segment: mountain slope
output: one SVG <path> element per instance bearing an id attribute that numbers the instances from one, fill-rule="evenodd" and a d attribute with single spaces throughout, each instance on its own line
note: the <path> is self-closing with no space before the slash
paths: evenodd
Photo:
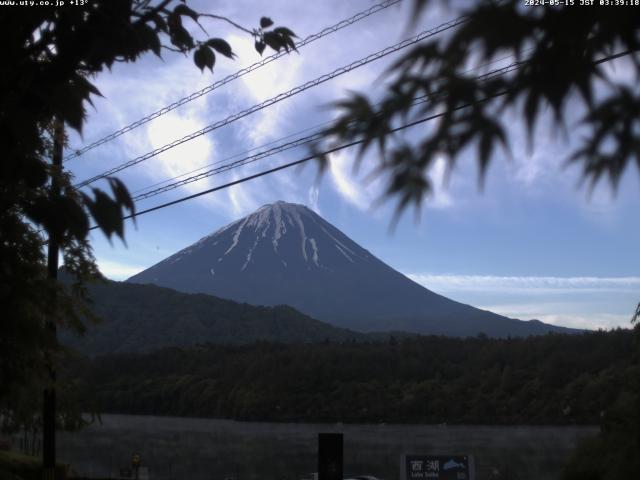
<path id="1" fill-rule="evenodd" d="M 129 279 L 133 283 L 151 283 L 186 292 L 206 293 L 256 305 L 272 305 L 287 304 L 313 317 L 337 326 L 364 331 L 399 330 L 427 334 L 439 334 L 460 336 L 475 335 L 481 332 L 491 336 L 516 336 L 568 330 L 534 321 L 526 322 L 515 320 L 459 303 L 430 291 L 388 266 L 308 208 L 295 204 L 277 202 L 263 207 L 252 214 L 217 231 Z"/>
<path id="2" fill-rule="evenodd" d="M 225 344 L 242 344 L 263 341 L 287 343 L 313 343 L 328 340 L 333 341 L 364 340 L 364 335 L 335 327 L 313 319 L 287 306 L 271 307 L 258 307 L 200 294 L 187 294 L 152 285 L 139 285 L 115 282 L 90 286 L 90 296 L 93 302 L 93 311 L 104 320 L 99 325 L 90 325 L 85 335 L 80 337 L 61 331 L 61 343 L 91 355 L 116 352 L 143 352 L 171 346 L 183 347 L 206 343 Z"/>

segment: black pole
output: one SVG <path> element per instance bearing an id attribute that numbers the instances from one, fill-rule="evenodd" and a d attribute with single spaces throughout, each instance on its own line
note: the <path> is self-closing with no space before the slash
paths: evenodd
<path id="1" fill-rule="evenodd" d="M 55 480 L 56 452 L 56 428 L 55 424 L 56 414 L 56 372 L 53 357 L 51 357 L 49 366 L 50 384 L 44 391 L 43 398 L 43 439 L 42 443 L 43 475 L 43 480 Z M 58 179 L 62 169 L 64 127 L 63 122 L 56 118 L 54 122 L 52 167 L 53 173 L 50 192 L 52 200 L 60 195 L 60 185 Z M 58 276 L 58 267 L 59 247 L 57 239 L 49 231 L 48 254 L 48 277 L 55 281 Z M 57 337 L 55 318 L 51 315 L 46 320 L 45 326 L 52 340 L 52 345 L 56 345 Z M 52 305 L 52 313 L 55 309 L 55 305 Z"/>
<path id="2" fill-rule="evenodd" d="M 343 480 L 343 433 L 318 433 L 318 480 Z"/>

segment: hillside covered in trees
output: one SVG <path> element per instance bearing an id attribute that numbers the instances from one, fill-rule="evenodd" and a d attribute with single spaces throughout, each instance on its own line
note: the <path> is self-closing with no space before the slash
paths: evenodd
<path id="1" fill-rule="evenodd" d="M 336 327 L 309 317 L 286 305 L 267 307 L 250 305 L 203 294 L 187 294 L 153 285 L 139 285 L 120 282 L 107 281 L 93 284 L 88 288 L 92 311 L 101 321 L 97 324 L 89 324 L 83 336 L 76 335 L 68 330 L 61 330 L 61 342 L 88 355 L 129 352 L 146 352 L 165 347 L 189 347 L 201 343 L 243 344 L 261 341 L 292 343 L 319 342 L 326 340 L 335 341 L 362 340 L 368 338 L 364 334 Z"/>
<path id="2" fill-rule="evenodd" d="M 143 354 L 111 354 L 93 358 L 77 357 L 67 364 L 64 375 L 73 380 L 80 394 L 83 409 L 112 413 L 195 416 L 271 421 L 460 423 L 475 424 L 598 424 L 612 406 L 630 393 L 626 390 L 640 374 L 637 352 L 639 333 L 637 329 L 570 335 L 552 335 L 511 339 L 423 337 L 394 340 L 384 343 L 329 343 L 285 345 L 266 343 L 238 346 L 206 345 L 187 349 L 171 348 Z"/>

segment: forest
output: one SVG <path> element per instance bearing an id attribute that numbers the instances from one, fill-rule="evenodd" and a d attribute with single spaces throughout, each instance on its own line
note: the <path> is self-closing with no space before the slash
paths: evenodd
<path id="1" fill-rule="evenodd" d="M 490 339 L 482 335 L 465 339 L 430 336 L 407 338 L 391 338 L 384 342 L 325 342 L 310 344 L 282 344 L 261 342 L 241 346 L 207 344 L 189 348 L 167 348 L 148 353 L 107 354 L 93 358 L 77 355 L 67 361 L 62 376 L 75 393 L 81 410 L 94 412 L 226 418 L 257 421 L 446 423 L 455 424 L 598 424 L 618 405 L 637 397 L 637 380 L 640 376 L 639 352 L 640 328 L 572 335 L 551 334 L 525 338 Z"/>

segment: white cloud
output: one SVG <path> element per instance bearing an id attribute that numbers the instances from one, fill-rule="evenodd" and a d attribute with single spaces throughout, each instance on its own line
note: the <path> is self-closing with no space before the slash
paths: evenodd
<path id="1" fill-rule="evenodd" d="M 81 180 L 223 118 L 390 44 L 407 36 L 407 17 L 413 2 L 404 2 L 300 50 L 300 54 L 288 55 L 154 121 L 94 151 L 104 163 L 76 161 L 69 164 Z M 510 205 L 527 199 L 532 194 L 566 207 L 588 212 L 589 218 L 615 218 L 608 196 L 598 194 L 587 204 L 583 191 L 572 193 L 579 170 L 574 167 L 567 176 L 560 166 L 566 154 L 562 141 L 551 142 L 543 118 L 532 158 L 526 156 L 525 135 L 513 135 L 515 160 L 510 165 L 496 158 L 487 181 L 496 186 L 480 196 L 475 189 L 475 149 L 459 159 L 449 188 L 443 188 L 445 161 L 437 160 L 431 170 L 436 190 L 433 198 L 425 202 L 425 209 L 444 209 L 449 220 L 472 221 L 480 215 L 501 220 Z M 374 102 L 382 82 L 370 83 L 394 58 L 388 57 L 335 79 L 221 129 L 124 172 L 122 176 L 132 190 L 164 178 L 188 171 L 267 141 L 299 131 L 325 119 L 330 114 L 317 108 L 344 97 L 344 89 L 353 89 L 370 94 Z M 107 99 L 95 99 L 97 112 L 91 111 L 85 141 L 90 142 L 153 111 L 218 80 L 259 59 L 250 38 L 214 22 L 216 35 L 228 39 L 239 57 L 234 61 L 218 57 L 215 73 L 200 73 L 190 58 L 166 53 L 164 64 L 149 56 L 133 64 L 117 64 L 112 72 L 99 75 L 99 87 Z M 302 176 L 293 168 L 183 204 L 184 212 L 193 205 L 216 206 L 212 220 L 221 221 L 219 217 L 237 218 L 264 204 L 278 199 L 308 203 L 317 210 L 318 198 L 311 174 Z M 613 283 L 577 286 L 566 279 L 553 282 L 544 277 L 492 277 L 470 276 L 465 279 L 427 276 L 427 287 L 445 292 L 461 292 L 477 304 L 503 303 L 505 292 L 523 296 L 572 293 L 583 295 L 618 291 Z M 372 5 L 368 0 L 353 2 L 294 2 L 278 0 L 262 7 L 240 1 L 214 6 L 202 1 L 202 6 L 252 26 L 262 13 L 292 28 L 302 37 Z M 352 152 L 336 155 L 321 200 L 326 214 L 337 204 L 354 205 L 367 216 L 385 186 L 383 182 L 368 184 L 352 173 Z M 192 184 L 188 189 L 199 191 L 257 171 L 299 157 L 292 151 L 220 176 Z M 195 235 L 191 230 L 206 229 L 209 218 L 182 216 L 167 208 L 162 215 L 144 217 L 150 225 L 157 221 L 172 225 L 182 223 L 182 236 Z M 454 16 L 452 12 L 433 11 L 430 6 L 416 30 Z M 436 124 L 432 122 L 412 132 L 406 131 L 407 138 L 417 139 Z M 520 133 L 525 130 L 517 114 L 504 121 Z M 356 236 L 367 220 L 356 215 L 350 227 Z M 570 218 L 561 211 L 549 211 L 549 218 L 562 223 Z M 388 226 L 393 204 L 374 213 L 384 216 L 383 226 Z M 363 175 L 373 163 L 373 155 L 365 157 Z M 382 234 L 372 234 L 372 241 L 385 243 L 384 230 Z M 638 284 L 632 284 L 625 289 L 638 293 Z M 619 266 L 612 263 L 607 266 L 613 274 Z M 433 217 L 435 226 L 441 216 L 432 210 Z M 413 230 L 402 241 L 412 242 Z M 579 132 L 571 131 L 571 139 L 579 138 Z M 149 239 L 149 233 L 141 232 L 141 238 Z M 456 235 L 455 229 L 441 235 Z M 541 315 L 558 313 L 547 309 Z M 532 214 L 531 222 L 541 221 Z M 484 292 L 496 293 L 489 299 Z"/>
<path id="2" fill-rule="evenodd" d="M 211 137 L 203 135 L 160 154 L 155 163 L 159 163 L 164 174 L 175 176 L 204 166 L 214 161 L 214 144 Z M 153 149 L 161 147 L 174 139 L 179 138 L 203 128 L 204 124 L 193 117 L 184 116 L 171 112 L 154 121 L 147 129 L 149 138 Z M 192 183 L 189 188 L 194 188 Z"/>
<path id="3" fill-rule="evenodd" d="M 437 209 L 444 209 L 453 206 L 454 202 L 448 191 L 447 179 L 448 169 L 447 160 L 442 157 L 438 157 L 429 169 L 428 173 L 432 183 L 432 195 L 425 204 L 425 206 Z"/>
<path id="4" fill-rule="evenodd" d="M 608 80 L 614 82 L 628 86 L 633 86 L 636 81 L 637 83 L 637 70 L 631 57 L 622 57 L 615 60 L 602 64 L 602 68 Z M 598 80 L 598 86 L 603 87 L 603 80 Z"/>
<path id="5" fill-rule="evenodd" d="M 531 187 L 539 180 L 539 176 L 548 172 L 546 162 L 545 163 L 546 157 L 543 152 L 542 155 L 539 151 L 538 153 L 528 154 L 525 153 L 515 160 L 513 167 L 513 177 L 516 182 L 527 187 Z"/>
<path id="6" fill-rule="evenodd" d="M 353 153 L 349 151 L 335 153 L 330 155 L 330 172 L 333 185 L 336 191 L 346 200 L 360 210 L 369 212 L 378 199 L 384 198 L 384 184 L 388 178 L 388 174 L 377 176 L 373 179 L 369 178 L 368 174 L 374 170 L 375 154 L 365 154 L 357 173 L 353 171 L 354 162 Z M 450 193 L 447 181 L 447 171 L 448 167 L 446 159 L 439 157 L 433 164 L 428 171 L 432 184 L 431 196 L 424 203 L 424 207 L 439 210 L 453 207 L 455 203 Z"/>
<path id="7" fill-rule="evenodd" d="M 603 328 L 628 327 L 633 309 L 640 296 L 640 277 L 605 277 L 505 276 L 409 274 L 408 277 L 431 290 L 465 303 L 513 318 L 524 319 L 537 319 L 547 323 L 569 327 L 594 329 Z"/>
<path id="8" fill-rule="evenodd" d="M 353 160 L 350 155 L 344 152 L 338 152 L 330 155 L 330 172 L 334 187 L 339 194 L 350 203 L 362 211 L 367 210 L 370 206 L 374 197 L 369 190 L 362 187 L 364 183 L 357 180 L 353 174 Z"/>
<path id="9" fill-rule="evenodd" d="M 617 314 L 598 312 L 585 313 L 580 311 L 580 305 L 565 303 L 505 304 L 480 305 L 479 308 L 503 315 L 511 318 L 524 319 L 536 319 L 549 324 L 573 328 L 592 329 L 608 329 L 620 327 L 624 328 L 630 325 L 630 314 Z"/>
<path id="10" fill-rule="evenodd" d="M 103 275 L 112 280 L 124 280 L 144 270 L 146 267 L 121 263 L 117 262 L 100 259 L 96 259 L 100 271 Z"/>
<path id="11" fill-rule="evenodd" d="M 308 205 L 312 210 L 321 215 L 321 211 L 320 210 L 318 200 L 319 202 L 319 186 L 317 183 L 309 188 L 308 195 Z"/>
<path id="12" fill-rule="evenodd" d="M 242 88 L 244 92 L 248 94 L 257 102 L 261 102 L 273 97 L 277 92 L 289 90 L 297 85 L 300 80 L 300 76 L 299 71 L 300 63 L 292 60 L 296 53 L 281 58 L 276 61 L 265 65 L 241 77 Z M 231 36 L 229 40 L 239 58 L 245 59 L 245 64 L 251 64 L 255 62 L 256 58 L 256 54 L 253 43 L 253 40 L 243 36 Z"/>
<path id="13" fill-rule="evenodd" d="M 528 137 L 529 133 L 521 121 L 521 112 L 515 109 L 507 111 L 504 125 L 509 134 L 510 147 L 513 161 L 506 165 L 507 178 L 513 181 L 527 193 L 533 193 L 544 194 L 550 187 L 557 188 L 559 183 L 565 188 L 570 188 L 575 182 L 576 175 L 573 170 L 562 170 L 569 152 L 568 145 L 558 134 L 557 128 L 554 128 L 554 119 L 551 112 L 543 109 L 540 113 L 530 142 Z"/>
<path id="14" fill-rule="evenodd" d="M 535 317 L 537 319 L 543 322 L 551 324 L 574 328 L 589 329 L 595 330 L 600 329 L 625 328 L 629 327 L 630 316 L 626 315 L 607 314 L 599 313 L 601 314 L 583 315 L 570 315 L 564 314 L 560 315 L 554 314 L 541 314 Z"/>
<path id="15" fill-rule="evenodd" d="M 407 276 L 418 283 L 430 289 L 449 292 L 454 291 L 469 291 L 535 294 L 566 293 L 623 292 L 640 292 L 640 277 L 564 277 L 542 276 L 498 276 L 409 274 Z"/>
<path id="16" fill-rule="evenodd" d="M 243 109 L 263 102 L 280 93 L 288 91 L 301 83 L 300 67 L 301 61 L 296 54 L 290 54 L 253 71 L 241 77 L 239 85 L 233 87 L 237 95 L 250 100 Z M 256 112 L 246 119 L 241 120 L 241 124 L 244 128 L 246 135 L 255 145 L 286 133 L 284 127 L 292 106 L 288 105 L 289 100 L 284 100 L 271 106 L 266 110 Z M 254 47 L 253 40 L 244 36 L 232 35 L 229 40 L 240 59 L 245 59 L 245 65 L 255 62 L 256 52 Z"/>
<path id="17" fill-rule="evenodd" d="M 243 184 L 235 185 L 227 189 L 227 192 L 233 211 L 235 217 L 243 216 L 252 212 L 261 206 L 261 205 Z M 238 175 L 234 175 L 233 180 L 239 179 Z"/>

